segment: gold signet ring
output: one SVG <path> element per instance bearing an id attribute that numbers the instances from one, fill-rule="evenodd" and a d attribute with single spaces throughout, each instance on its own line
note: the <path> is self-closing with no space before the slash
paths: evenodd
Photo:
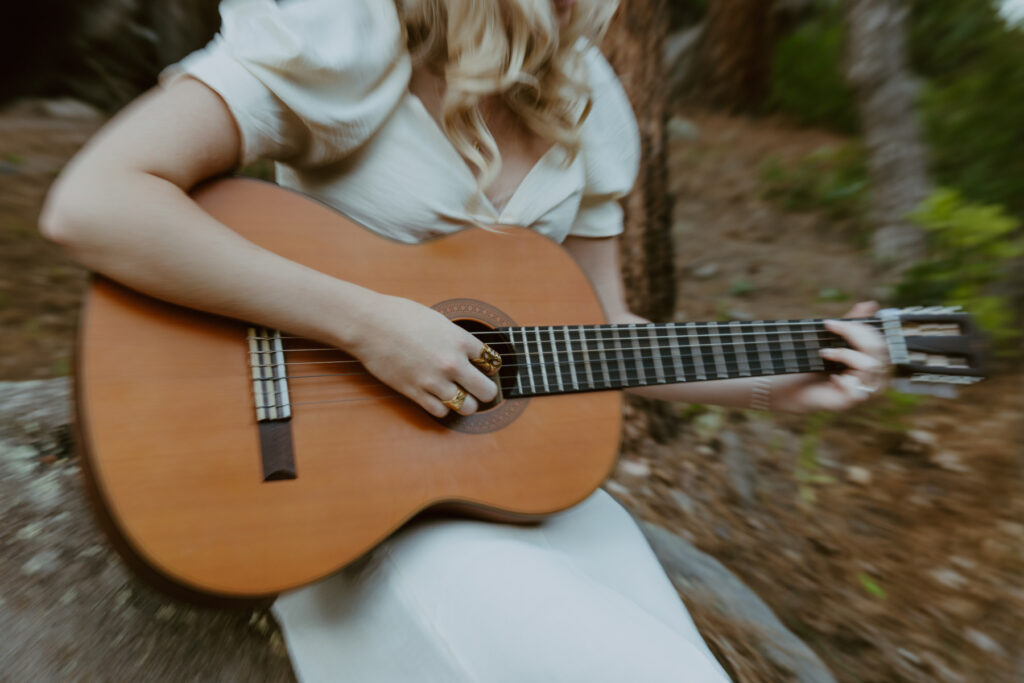
<path id="1" fill-rule="evenodd" d="M 472 363 L 488 376 L 492 376 L 498 372 L 503 364 L 500 355 L 491 348 L 485 344 L 479 356 L 471 360 Z"/>
<path id="2" fill-rule="evenodd" d="M 460 387 L 454 397 L 441 403 L 452 410 L 457 412 L 463 407 L 467 394 L 464 390 Z"/>

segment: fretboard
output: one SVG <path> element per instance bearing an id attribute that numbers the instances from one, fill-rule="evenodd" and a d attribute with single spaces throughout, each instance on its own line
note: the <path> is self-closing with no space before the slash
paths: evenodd
<path id="1" fill-rule="evenodd" d="M 689 323 L 515 327 L 501 329 L 514 349 L 513 358 L 502 357 L 505 363 L 516 367 L 515 380 L 502 380 L 505 397 L 517 397 L 614 389 L 662 384 L 822 371 L 834 368 L 817 353 L 821 348 L 848 346 L 842 339 L 825 328 L 822 320 L 787 320 L 783 321 L 706 322 Z"/>

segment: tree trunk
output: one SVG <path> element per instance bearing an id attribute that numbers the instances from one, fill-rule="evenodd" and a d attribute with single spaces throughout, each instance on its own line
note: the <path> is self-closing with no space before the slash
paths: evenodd
<path id="1" fill-rule="evenodd" d="M 623 0 L 603 46 L 605 53 L 618 74 L 636 113 L 640 132 L 642 155 L 640 171 L 634 190 L 623 202 L 625 213 L 625 232 L 621 241 L 623 272 L 630 307 L 637 313 L 655 320 L 669 320 L 674 313 L 676 289 L 671 231 L 673 201 L 668 188 L 667 142 L 665 132 L 667 116 L 664 62 L 662 58 L 668 23 L 667 0 Z"/>
<path id="2" fill-rule="evenodd" d="M 769 92 L 771 69 L 771 56 L 776 34 L 776 0 L 710 0 L 690 95 L 691 99 L 733 112 L 755 112 L 764 102 Z"/>
<path id="3" fill-rule="evenodd" d="M 642 157 L 638 179 L 632 193 L 623 200 L 625 215 L 625 231 L 621 241 L 622 268 L 628 303 L 632 311 L 656 321 L 671 321 L 675 310 L 676 288 L 672 234 L 673 197 L 669 194 L 666 127 L 668 96 L 663 52 L 668 25 L 667 0 L 623 0 L 603 46 L 604 52 L 617 72 L 635 111 L 640 131 Z M 670 439 L 678 430 L 677 412 L 668 403 L 629 396 L 626 403 L 623 449 L 635 449 L 648 436 L 663 441 Z"/>
<path id="4" fill-rule="evenodd" d="M 846 77 L 857 94 L 857 103 L 869 155 L 868 164 L 872 189 L 870 217 L 875 229 L 872 248 L 876 261 L 888 270 L 890 280 L 925 256 L 925 238 L 922 230 L 905 219 L 930 192 L 925 150 L 915 109 L 916 86 L 906 62 L 906 19 L 908 12 L 905 0 L 846 0 L 847 48 Z"/>

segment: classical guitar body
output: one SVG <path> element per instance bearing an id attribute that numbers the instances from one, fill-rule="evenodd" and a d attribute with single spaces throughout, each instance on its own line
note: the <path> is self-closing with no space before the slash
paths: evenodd
<path id="1" fill-rule="evenodd" d="M 184 309 L 144 296 L 102 278 L 95 278 L 84 308 L 76 379 L 79 429 L 90 479 L 120 542 L 153 572 L 191 590 L 228 598 L 264 597 L 316 580 L 355 560 L 424 509 L 440 506 L 510 520 L 530 520 L 568 507 L 589 495 L 609 473 L 617 450 L 620 421 L 620 393 L 609 391 L 504 399 L 478 416 L 439 421 L 369 376 L 350 357 L 306 340 L 284 340 L 278 352 L 267 346 L 270 333 L 241 322 Z M 467 230 L 414 247 L 386 240 L 304 196 L 256 181 L 230 180 L 209 185 L 194 195 L 204 209 L 254 243 L 327 274 L 434 307 L 476 331 L 521 325 L 595 324 L 603 322 L 602 310 L 586 279 L 566 253 L 544 237 L 526 230 Z M 253 357 L 287 357 L 289 381 L 258 398 L 267 385 L 254 381 Z M 275 294 L 254 289 L 254 300 Z M 287 401 L 288 415 L 273 411 Z"/>

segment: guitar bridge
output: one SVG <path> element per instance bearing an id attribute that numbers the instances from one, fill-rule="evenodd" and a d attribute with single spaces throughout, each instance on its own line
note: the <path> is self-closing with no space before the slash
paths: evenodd
<path id="1" fill-rule="evenodd" d="M 264 481 L 295 479 L 297 475 L 294 462 L 290 420 L 291 410 L 284 350 L 280 331 L 261 327 L 248 327 L 247 334 L 250 365 L 253 383 L 254 404 L 260 437 L 262 468 Z"/>

